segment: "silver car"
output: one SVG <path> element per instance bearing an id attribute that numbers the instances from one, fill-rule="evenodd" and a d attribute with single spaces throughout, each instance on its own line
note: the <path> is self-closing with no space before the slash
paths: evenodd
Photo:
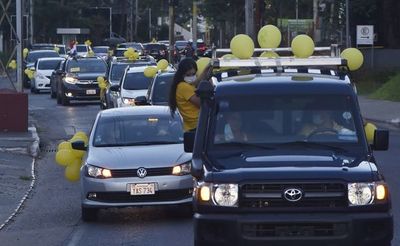
<path id="1" fill-rule="evenodd" d="M 144 106 L 142 107 L 131 107 L 110 109 L 99 112 L 90 135 L 85 163 L 81 170 L 82 217 L 84 221 L 92 221 L 97 219 L 98 209 L 102 208 L 159 205 L 190 205 L 192 201 L 193 182 L 190 170 L 191 154 L 185 153 L 183 146 L 183 135 L 181 118 L 178 114 L 172 118 L 168 106 Z M 73 148 L 78 149 L 83 146 L 74 145 Z"/>

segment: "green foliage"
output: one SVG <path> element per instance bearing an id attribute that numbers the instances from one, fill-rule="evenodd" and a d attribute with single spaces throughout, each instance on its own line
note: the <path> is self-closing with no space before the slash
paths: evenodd
<path id="1" fill-rule="evenodd" d="M 387 81 L 397 73 L 395 70 L 382 70 L 384 71 L 375 70 L 361 69 L 363 70 L 356 71 L 352 73 L 352 80 L 356 83 L 357 89 L 358 94 L 363 95 L 369 95 L 374 92 L 378 89 Z"/>
<path id="2" fill-rule="evenodd" d="M 393 77 L 389 80 L 381 87 L 376 91 L 370 95 L 370 98 L 374 99 L 387 100 L 396 101 L 400 101 L 400 73 L 397 74 L 397 75 Z"/>

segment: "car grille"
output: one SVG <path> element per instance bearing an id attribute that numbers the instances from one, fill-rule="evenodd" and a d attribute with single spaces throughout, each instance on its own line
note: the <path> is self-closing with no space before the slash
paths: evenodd
<path id="1" fill-rule="evenodd" d="M 162 190 L 158 191 L 153 195 L 148 195 L 134 196 L 127 192 L 96 192 L 96 197 L 94 198 L 92 197 L 87 199 L 100 202 L 117 203 L 153 202 L 168 201 L 174 201 L 181 200 L 192 197 L 192 189 L 179 189 L 177 190 Z"/>
<path id="2" fill-rule="evenodd" d="M 341 237 L 347 234 L 348 229 L 348 225 L 344 223 L 247 223 L 242 225 L 242 235 L 246 237 L 253 238 L 273 238 L 282 237 L 289 238 L 316 237 Z"/>
<path id="3" fill-rule="evenodd" d="M 118 170 L 111 170 L 112 176 L 114 178 L 136 177 L 138 177 L 137 173 L 137 169 L 122 169 Z M 146 177 L 147 176 L 159 176 L 172 175 L 172 167 L 167 167 L 165 168 L 152 168 L 146 169 L 147 173 Z"/>
<path id="4" fill-rule="evenodd" d="M 245 184 L 241 186 L 241 192 L 240 207 L 249 208 L 282 208 L 299 207 L 314 208 L 312 207 L 321 208 L 342 208 L 347 206 L 347 195 L 346 186 L 341 183 L 287 183 L 281 184 L 272 183 L 268 184 Z M 289 201 L 285 199 L 283 193 L 287 188 L 296 188 L 302 191 L 303 197 L 298 201 Z"/>

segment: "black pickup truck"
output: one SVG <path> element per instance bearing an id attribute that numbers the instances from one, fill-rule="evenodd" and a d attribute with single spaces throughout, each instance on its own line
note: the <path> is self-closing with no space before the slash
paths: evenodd
<path id="1" fill-rule="evenodd" d="M 205 80 L 200 84 L 197 93 L 202 100 L 197 132 L 185 132 L 185 151 L 193 152 L 192 173 L 195 179 L 194 206 L 194 245 L 317 245 L 332 246 L 357 245 L 362 246 L 375 245 L 390 246 L 393 235 L 393 221 L 389 191 L 372 150 L 388 150 L 388 130 L 375 129 L 374 138 L 370 144 L 367 139 L 355 89 L 348 76 L 332 71 L 315 73 L 307 68 L 288 70 L 251 72 L 246 75 L 227 76 L 215 87 Z"/>

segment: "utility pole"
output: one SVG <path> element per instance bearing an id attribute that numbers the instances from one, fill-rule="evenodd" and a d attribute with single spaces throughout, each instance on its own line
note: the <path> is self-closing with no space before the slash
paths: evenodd
<path id="1" fill-rule="evenodd" d="M 128 0 L 128 5 L 127 22 L 127 35 L 128 41 L 133 41 L 133 31 L 134 33 L 133 26 L 133 10 L 134 6 L 133 0 Z"/>
<path id="2" fill-rule="evenodd" d="M 349 28 L 349 0 L 346 0 L 346 48 L 349 48 L 350 46 Z"/>
<path id="3" fill-rule="evenodd" d="M 33 23 L 34 5 L 33 7 L 34 2 L 33 0 L 29 0 L 29 18 L 30 16 L 29 25 L 30 23 L 29 27 L 30 31 L 29 30 L 30 35 L 29 36 L 29 40 L 30 44 L 33 44 L 34 25 Z"/>
<path id="4" fill-rule="evenodd" d="M 139 18 L 138 13 L 139 13 L 138 10 L 138 1 L 140 0 L 135 0 L 135 39 L 137 39 L 138 31 L 138 22 Z"/>
<path id="5" fill-rule="evenodd" d="M 313 0 L 313 36 L 314 42 L 318 42 L 320 41 L 318 37 L 317 31 L 318 19 L 318 0 Z"/>
<path id="6" fill-rule="evenodd" d="M 149 8 L 149 42 L 153 41 L 152 40 L 152 30 L 151 15 L 151 8 Z"/>
<path id="7" fill-rule="evenodd" d="M 22 56 L 22 0 L 16 0 L 16 20 L 17 34 L 16 38 L 17 50 L 17 86 L 16 84 L 17 91 L 23 92 L 23 86 L 22 82 L 23 78 L 22 69 L 22 65 L 23 61 Z"/>
<path id="8" fill-rule="evenodd" d="M 174 32 L 175 34 L 174 27 L 175 20 L 174 13 L 174 0 L 169 0 L 169 60 L 170 64 L 173 64 L 174 62 L 173 56 L 175 40 L 175 37 Z"/>
<path id="9" fill-rule="evenodd" d="M 192 13 L 193 11 L 192 22 L 192 32 L 193 46 L 194 52 L 197 56 L 197 14 L 198 16 L 197 5 L 198 3 L 195 1 L 193 1 L 193 6 Z"/>
<path id="10" fill-rule="evenodd" d="M 254 0 L 245 0 L 245 30 L 246 34 L 250 36 L 252 38 L 254 38 L 254 16 L 253 12 L 254 4 Z"/>

